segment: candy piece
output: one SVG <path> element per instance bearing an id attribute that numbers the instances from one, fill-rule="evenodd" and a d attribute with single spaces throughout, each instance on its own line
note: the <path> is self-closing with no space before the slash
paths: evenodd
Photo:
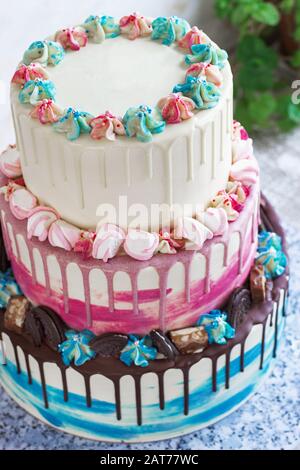
<path id="1" fill-rule="evenodd" d="M 31 111 L 30 116 L 35 119 L 39 119 L 40 123 L 43 124 L 54 123 L 58 121 L 61 117 L 64 111 L 50 99 L 45 99 L 38 102 L 33 110 Z"/>
<path id="2" fill-rule="evenodd" d="M 9 301 L 4 314 L 4 325 L 7 330 L 12 331 L 18 334 L 22 333 L 26 315 L 30 307 L 30 302 L 25 296 L 20 295 L 18 296 L 12 296 Z"/>
<path id="3" fill-rule="evenodd" d="M 90 114 L 85 112 L 77 111 L 72 108 L 68 108 L 65 113 L 57 122 L 53 124 L 54 130 L 61 133 L 66 133 L 67 138 L 71 141 L 75 140 L 79 137 L 81 133 L 86 134 L 91 133 L 91 128 L 89 123 L 94 117 Z"/>
<path id="4" fill-rule="evenodd" d="M 48 238 L 49 241 L 52 246 L 61 248 L 67 251 L 71 251 L 75 247 L 76 243 L 80 240 L 81 230 L 74 226 L 62 220 L 57 220 L 53 223 L 52 223 L 49 229 Z"/>
<path id="5" fill-rule="evenodd" d="M 0 172 L 8 178 L 19 178 L 22 174 L 19 151 L 18 153 L 15 145 L 9 145 L 6 150 L 1 153 L 0 158 Z"/>
<path id="6" fill-rule="evenodd" d="M 29 191 L 25 188 L 20 187 L 15 190 L 11 194 L 9 198 L 9 203 L 10 209 L 12 213 L 18 220 L 22 220 L 27 219 L 32 212 L 33 209 L 37 206 L 38 202 L 36 197 Z"/>
<path id="7" fill-rule="evenodd" d="M 149 106 L 142 105 L 138 107 L 133 107 L 128 109 L 123 119 L 124 124 L 126 133 L 128 137 L 132 137 L 136 136 L 137 139 L 142 142 L 148 142 L 152 141 L 152 134 L 160 133 L 164 131 L 166 124 L 164 121 L 155 118 L 153 111 Z"/>
<path id="8" fill-rule="evenodd" d="M 260 303 L 265 301 L 266 297 L 266 279 L 263 265 L 256 264 L 251 270 L 250 277 L 250 286 L 252 298 L 254 303 Z"/>
<path id="9" fill-rule="evenodd" d="M 179 18 L 175 16 L 169 18 L 165 17 L 159 17 L 155 19 L 152 23 L 153 32 L 152 33 L 152 40 L 161 40 L 163 44 L 169 46 L 176 41 L 182 39 L 190 28 L 189 23 L 183 19 Z"/>
<path id="10" fill-rule="evenodd" d="M 113 224 L 104 224 L 98 231 L 95 238 L 93 247 L 92 256 L 96 259 L 101 259 L 105 262 L 112 258 L 116 256 L 126 237 L 125 231 L 119 227 Z"/>
<path id="11" fill-rule="evenodd" d="M 12 83 L 18 84 L 22 86 L 24 86 L 26 82 L 30 81 L 31 80 L 40 79 L 47 80 L 49 79 L 49 75 L 45 68 L 40 64 L 38 63 L 31 63 L 30 65 L 20 64 L 18 68 L 14 74 L 12 79 Z"/>
<path id="12" fill-rule="evenodd" d="M 189 98 L 184 96 L 180 93 L 172 93 L 158 102 L 158 106 L 161 110 L 163 119 L 169 124 L 173 124 L 178 123 L 184 120 L 190 119 L 193 115 L 192 110 L 195 109 L 195 104 L 193 100 Z"/>
<path id="13" fill-rule="evenodd" d="M 22 89 L 19 94 L 19 101 L 23 104 L 29 103 L 34 106 L 38 104 L 38 102 L 44 99 L 48 99 L 55 100 L 56 90 L 54 85 L 50 80 L 43 80 L 37 79 L 35 80 L 31 80 L 25 83 L 24 87 Z"/>
<path id="14" fill-rule="evenodd" d="M 155 233 L 151 233 L 140 230 L 130 229 L 125 240 L 124 249 L 127 254 L 133 258 L 142 261 L 146 261 L 152 258 L 159 244 L 159 236 Z"/>
<path id="15" fill-rule="evenodd" d="M 93 339 L 90 343 L 90 347 L 95 351 L 97 355 L 104 358 L 115 357 L 119 357 L 120 353 L 124 349 L 128 342 L 128 336 L 121 334 L 111 334 L 107 333 L 109 334 L 104 334 Z"/>
<path id="16" fill-rule="evenodd" d="M 80 27 L 73 28 L 69 28 L 61 30 L 56 33 L 55 40 L 61 44 L 64 49 L 70 49 L 76 51 L 80 50 L 80 48 L 86 46 L 88 40 L 88 36 L 84 29 Z"/>
<path id="17" fill-rule="evenodd" d="M 47 207 L 39 206 L 33 210 L 31 214 L 28 219 L 27 228 L 28 239 L 31 239 L 32 237 L 36 237 L 42 242 L 46 240 L 48 236 L 48 232 L 50 227 L 52 223 L 59 219 L 59 216 L 55 210 Z"/>
<path id="18" fill-rule="evenodd" d="M 50 41 L 34 41 L 25 52 L 23 57 L 23 61 L 25 65 L 29 65 L 33 62 L 37 62 L 43 65 L 58 65 L 64 57 L 64 50 L 62 46 L 58 42 Z"/>
<path id="19" fill-rule="evenodd" d="M 230 175 L 231 180 L 240 182 L 245 185 L 250 186 L 256 183 L 258 179 L 259 173 L 259 168 L 257 163 L 255 159 L 243 159 L 237 161 L 231 166 Z"/>
<path id="20" fill-rule="evenodd" d="M 186 78 L 185 83 L 176 85 L 173 89 L 173 93 L 181 92 L 185 96 L 186 96 L 193 100 L 197 109 L 210 109 L 216 106 L 219 101 L 221 95 L 220 91 L 213 83 L 209 83 L 204 77 L 194 77 L 189 74 Z"/>
<path id="21" fill-rule="evenodd" d="M 207 314 L 201 315 L 197 323 L 198 326 L 204 326 L 205 329 L 208 335 L 209 344 L 215 343 L 223 345 L 227 343 L 227 339 L 232 339 L 235 335 L 235 330 L 227 321 L 227 314 L 219 310 L 213 310 Z"/>
<path id="22" fill-rule="evenodd" d="M 234 221 L 239 217 L 239 213 L 238 210 L 234 209 L 233 206 L 233 199 L 224 191 L 220 191 L 217 196 L 213 198 L 210 202 L 210 207 L 216 208 L 220 208 L 224 209 L 227 215 L 227 218 L 229 222 L 233 222 Z"/>
<path id="23" fill-rule="evenodd" d="M 99 140 L 106 137 L 107 140 L 114 141 L 116 140 L 116 135 L 126 135 L 125 129 L 120 118 L 118 118 L 107 111 L 105 114 L 97 116 L 88 123 L 92 127 L 91 136 L 94 139 Z"/>
<path id="24" fill-rule="evenodd" d="M 122 17 L 119 22 L 120 26 L 121 33 L 127 35 L 130 40 L 134 40 L 138 37 L 142 37 L 150 35 L 152 31 L 151 21 L 138 13 L 134 13 L 131 15 Z"/>
<path id="25" fill-rule="evenodd" d="M 167 359 L 172 360 L 179 354 L 179 352 L 170 339 L 160 330 L 152 330 L 150 333 L 150 337 L 152 341 L 153 346 L 157 349 L 159 353 L 166 357 Z"/>
<path id="26" fill-rule="evenodd" d="M 139 338 L 133 335 L 130 335 L 127 344 L 123 350 L 120 356 L 120 360 L 128 366 L 134 365 L 142 367 L 147 367 L 149 364 L 149 360 L 154 360 L 157 356 L 157 349 L 149 345 L 148 347 L 149 337 Z"/>
<path id="27" fill-rule="evenodd" d="M 65 331 L 67 330 L 67 326 L 59 316 L 51 309 L 47 307 L 43 306 L 39 306 L 31 309 L 31 314 L 35 316 L 36 320 L 40 322 L 42 328 L 43 338 L 44 342 L 52 349 L 56 351 L 59 344 L 63 342 L 65 338 Z"/>
<path id="28" fill-rule="evenodd" d="M 95 232 L 83 231 L 81 231 L 79 240 L 76 243 L 74 247 L 74 251 L 83 254 L 84 259 L 88 259 L 91 255 L 92 257 L 93 244 L 96 234 Z"/>
<path id="29" fill-rule="evenodd" d="M 197 77 L 197 78 L 202 76 L 202 77 L 206 78 L 207 81 L 212 83 L 218 87 L 222 86 L 223 80 L 223 76 L 221 72 L 218 67 L 211 64 L 201 63 L 197 63 L 192 65 L 188 68 L 188 69 L 186 73 L 186 77 L 189 76 Z"/>
<path id="30" fill-rule="evenodd" d="M 203 224 L 212 232 L 214 236 L 219 236 L 224 234 L 228 229 L 228 220 L 226 212 L 223 208 L 219 207 L 220 208 L 215 208 L 211 207 L 198 216 L 199 221 Z"/>
<path id="31" fill-rule="evenodd" d="M 169 332 L 169 335 L 172 341 L 181 354 L 191 354 L 203 351 L 207 347 L 208 343 L 208 335 L 204 327 L 197 326 L 178 330 Z"/>
<path id="32" fill-rule="evenodd" d="M 176 254 L 178 249 L 179 250 L 185 247 L 185 241 L 183 240 L 175 240 L 174 235 L 174 233 L 170 234 L 169 232 L 165 230 L 161 230 L 159 234 L 160 240 L 157 250 L 158 253 L 167 254 Z"/>
<path id="33" fill-rule="evenodd" d="M 196 44 L 206 44 L 210 42 L 209 38 L 208 37 L 203 31 L 198 29 L 199 28 L 195 26 L 189 31 L 188 31 L 182 39 L 178 41 L 178 46 L 181 48 L 186 49 L 191 51 L 191 46 L 195 45 Z"/>
<path id="34" fill-rule="evenodd" d="M 191 50 L 192 54 L 187 55 L 185 58 L 185 62 L 190 65 L 191 64 L 205 62 L 205 63 L 214 65 L 221 69 L 225 67 L 225 63 L 228 59 L 228 55 L 226 51 L 218 48 L 212 44 L 196 44 L 191 46 Z"/>
<path id="35" fill-rule="evenodd" d="M 185 247 L 186 250 L 200 250 L 203 246 L 206 240 L 213 238 L 213 234 L 207 227 L 197 220 L 189 217 L 180 217 L 176 222 L 174 232 L 175 238 L 179 240 L 183 238 L 187 240 Z"/>
<path id="36" fill-rule="evenodd" d="M 30 310 L 27 314 L 25 320 L 24 327 L 24 331 L 28 334 L 32 341 L 35 347 L 40 347 L 43 343 L 44 334 L 42 325 L 38 318 L 36 316 L 34 312 Z"/>
<path id="37" fill-rule="evenodd" d="M 69 330 L 65 332 L 66 340 L 60 344 L 59 343 L 58 349 L 61 354 L 63 362 L 66 366 L 70 366 L 73 361 L 76 366 L 80 366 L 84 364 L 88 361 L 94 358 L 96 355 L 95 351 L 92 350 L 89 344 L 95 337 L 94 333 L 88 330 L 84 330 L 79 332 L 73 330 Z"/>
<path id="38" fill-rule="evenodd" d="M 250 291 L 245 288 L 237 288 L 232 294 L 228 305 L 226 310 L 227 312 L 227 320 L 230 325 L 235 329 L 236 329 L 240 326 L 250 309 L 252 304 Z"/>

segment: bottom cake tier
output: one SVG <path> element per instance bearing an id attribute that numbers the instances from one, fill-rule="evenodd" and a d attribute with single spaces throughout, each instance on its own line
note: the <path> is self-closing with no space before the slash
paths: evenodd
<path id="1" fill-rule="evenodd" d="M 234 337 L 223 344 L 210 344 L 199 353 L 168 355 L 169 341 L 157 344 L 166 357 L 159 357 L 150 361 L 146 368 L 125 364 L 115 357 L 104 357 L 100 354 L 80 366 L 67 366 L 51 341 L 39 341 L 37 323 L 29 329 L 33 335 L 21 334 L 17 327 L 8 327 L 4 312 L 0 316 L 0 381 L 7 393 L 26 411 L 48 424 L 62 431 L 97 440 L 135 442 L 160 440 L 188 433 L 209 425 L 231 413 L 250 397 L 270 370 L 284 326 L 288 286 L 288 268 L 285 273 L 269 282 L 264 296 L 266 300 L 258 302 L 257 297 L 252 295 L 252 305 L 246 305 L 245 298 L 235 295 L 235 303 L 229 323 L 236 328 Z M 261 229 L 270 232 L 275 232 L 281 237 L 282 249 L 286 255 L 286 244 L 284 234 L 274 211 L 266 199 L 261 197 Z M 51 327 L 42 323 L 47 332 L 59 334 L 57 320 L 50 314 Z M 249 278 L 245 285 L 245 290 L 249 288 Z"/>

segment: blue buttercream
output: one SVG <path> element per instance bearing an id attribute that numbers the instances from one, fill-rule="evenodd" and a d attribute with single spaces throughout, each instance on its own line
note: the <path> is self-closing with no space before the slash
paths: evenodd
<path id="1" fill-rule="evenodd" d="M 105 15 L 100 18 L 100 20 L 101 24 L 105 32 L 106 38 L 112 38 L 116 37 L 121 34 L 120 33 L 120 27 L 119 25 L 114 18 L 115 17 Z"/>
<path id="2" fill-rule="evenodd" d="M 94 117 L 90 114 L 85 112 L 77 111 L 72 108 L 68 108 L 63 116 L 59 120 L 59 121 L 53 124 L 55 131 L 62 133 L 66 133 L 68 139 L 72 141 L 77 139 L 81 133 L 86 134 L 91 133 L 91 128 L 88 122 Z"/>
<path id="3" fill-rule="evenodd" d="M 189 24 L 186 20 L 173 16 L 169 18 L 165 17 L 159 17 L 155 19 L 152 23 L 153 32 L 152 33 L 152 40 L 161 40 L 163 44 L 169 46 L 176 41 L 180 40 L 191 29 Z"/>
<path id="4" fill-rule="evenodd" d="M 165 121 L 157 119 L 153 116 L 153 111 L 149 106 L 142 105 L 138 107 L 133 107 L 128 109 L 123 119 L 123 124 L 124 124 L 126 133 L 128 137 L 132 137 L 136 136 L 139 141 L 144 142 L 148 142 L 152 140 L 152 134 L 160 133 L 164 131 L 166 125 Z"/>
<path id="5" fill-rule="evenodd" d="M 120 360 L 128 366 L 134 364 L 141 367 L 147 367 L 149 364 L 149 360 L 155 360 L 157 355 L 157 350 L 153 347 L 146 344 L 149 340 L 147 336 L 141 339 L 133 335 L 129 335 L 129 340 L 127 345 L 124 349 L 120 356 Z"/>
<path id="6" fill-rule="evenodd" d="M 9 269 L 4 273 L 0 272 L 0 308 L 5 308 L 7 305 L 11 296 L 16 295 L 21 295 L 22 293 L 21 289 L 20 288 L 16 282 L 11 269 Z"/>
<path id="7" fill-rule="evenodd" d="M 70 330 L 65 333 L 66 340 L 58 346 L 58 349 L 61 354 L 63 361 L 66 366 L 70 366 L 73 361 L 76 366 L 80 366 L 92 359 L 96 356 L 96 353 L 90 348 L 89 344 L 91 340 L 95 337 L 94 333 L 88 330 L 84 330 L 80 332 L 74 330 Z"/>
<path id="8" fill-rule="evenodd" d="M 198 109 L 208 109 L 212 108 L 216 106 L 219 100 L 221 95 L 220 91 L 214 84 L 209 82 L 203 77 L 195 77 L 188 75 L 186 79 L 185 83 L 176 85 L 173 89 L 173 92 L 176 93 L 180 92 L 184 95 L 192 99 Z"/>
<path id="9" fill-rule="evenodd" d="M 280 236 L 272 232 L 263 231 L 258 234 L 258 243 L 256 259 L 256 263 L 263 265 L 265 275 L 267 279 L 274 279 L 280 276 L 285 272 L 287 265 L 287 259 L 285 254 L 282 250 L 282 242 Z"/>
<path id="10" fill-rule="evenodd" d="M 23 56 L 23 62 L 25 65 L 29 65 L 34 62 L 39 62 L 44 65 L 58 65 L 64 57 L 65 53 L 63 48 L 60 43 L 53 41 L 34 41 L 25 52 Z"/>
<path id="11" fill-rule="evenodd" d="M 197 323 L 198 326 L 204 326 L 205 329 L 208 335 L 208 340 L 210 344 L 214 343 L 221 344 L 226 344 L 228 339 L 232 339 L 235 335 L 235 330 L 232 326 L 227 323 L 227 314 L 219 310 L 212 310 L 209 314 L 201 315 Z"/>
<path id="12" fill-rule="evenodd" d="M 24 86 L 21 90 L 19 94 L 19 101 L 23 104 L 29 103 L 34 106 L 40 101 L 44 99 L 50 99 L 55 101 L 56 94 L 56 90 L 55 86 L 52 81 L 46 80 L 37 79 L 35 80 L 30 80 L 26 82 Z"/>
<path id="13" fill-rule="evenodd" d="M 212 44 L 196 44 L 191 46 L 192 54 L 188 54 L 185 58 L 185 62 L 190 65 L 195 63 L 199 63 L 203 62 L 209 64 L 217 66 L 221 69 L 224 67 L 225 63 L 228 59 L 228 55 L 226 51 L 218 48 Z"/>

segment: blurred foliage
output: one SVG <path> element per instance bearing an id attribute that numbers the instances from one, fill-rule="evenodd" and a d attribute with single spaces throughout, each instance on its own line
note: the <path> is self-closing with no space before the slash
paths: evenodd
<path id="1" fill-rule="evenodd" d="M 297 46 L 298 41 L 300 46 L 300 0 L 280 0 L 271 2 L 260 0 L 215 0 L 215 7 L 219 17 L 230 22 L 239 31 L 239 41 L 238 46 L 232 57 L 234 66 L 236 70 L 235 95 L 237 104 L 236 109 L 236 119 L 240 120 L 249 130 L 272 128 L 288 131 L 300 124 L 300 106 L 291 102 L 292 92 L 291 84 L 297 77 L 298 68 L 300 80 L 300 50 Z M 292 41 L 296 47 L 290 55 L 282 55 L 281 50 L 282 34 L 290 35 Z M 284 30 L 282 21 L 287 19 L 292 31 Z"/>

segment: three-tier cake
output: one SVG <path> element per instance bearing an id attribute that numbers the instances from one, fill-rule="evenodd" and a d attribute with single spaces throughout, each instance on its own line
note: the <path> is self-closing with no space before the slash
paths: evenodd
<path id="1" fill-rule="evenodd" d="M 233 120 L 233 80 L 226 52 L 213 43 L 202 30 L 177 17 L 149 19 L 136 13 L 117 20 L 108 16 L 91 16 L 81 25 L 61 30 L 52 37 L 32 43 L 26 51 L 12 79 L 11 100 L 17 143 L 2 153 L 0 160 L 1 182 L 1 259 L 0 370 L 0 382 L 17 403 L 33 415 L 59 429 L 90 438 L 111 441 L 142 441 L 162 439 L 193 431 L 216 421 L 234 410 L 250 396 L 268 371 L 283 328 L 288 281 L 285 237 L 272 207 L 260 193 L 258 164 L 253 154 L 252 141 L 241 124 Z"/>

